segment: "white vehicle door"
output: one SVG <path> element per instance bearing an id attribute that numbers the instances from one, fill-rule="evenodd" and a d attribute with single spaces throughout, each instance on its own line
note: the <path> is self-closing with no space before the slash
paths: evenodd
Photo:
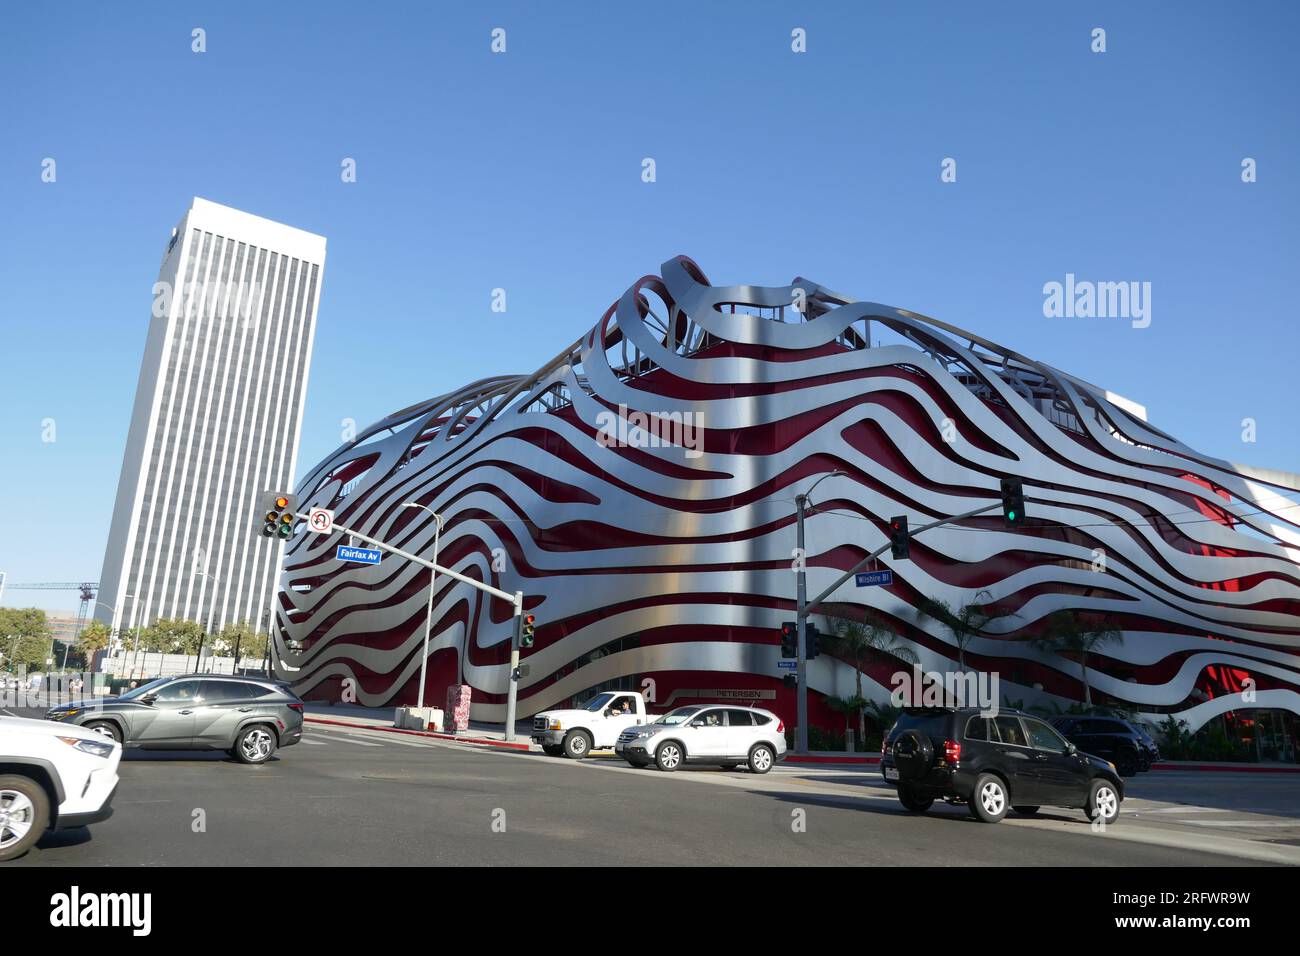
<path id="1" fill-rule="evenodd" d="M 594 722 L 593 731 L 595 737 L 594 746 L 601 749 L 613 747 L 622 731 L 645 720 L 637 714 L 637 699 L 630 695 L 620 694 L 614 698 L 602 712 L 602 719 Z"/>
<path id="2" fill-rule="evenodd" d="M 727 756 L 728 752 L 727 728 L 722 708 L 708 708 L 690 719 L 684 741 L 688 758 L 718 758 Z"/>
<path id="3" fill-rule="evenodd" d="M 728 725 L 726 737 L 727 743 L 726 755 L 740 758 L 746 758 L 750 748 L 757 738 L 751 711 L 738 708 L 728 708 L 726 712 Z"/>

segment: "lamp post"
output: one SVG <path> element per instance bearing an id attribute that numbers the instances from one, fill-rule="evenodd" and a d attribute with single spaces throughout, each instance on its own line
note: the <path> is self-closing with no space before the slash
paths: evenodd
<path id="1" fill-rule="evenodd" d="M 422 709 L 424 705 L 426 673 L 431 625 L 431 617 L 434 589 L 435 570 L 431 566 L 428 604 L 426 612 L 426 624 L 421 662 L 417 707 Z M 435 518 L 435 535 L 431 564 L 437 565 L 441 529 L 444 523 L 444 517 L 425 505 L 415 502 L 404 502 L 403 508 L 420 508 Z M 458 685 L 460 682 L 460 660 L 463 654 L 458 654 Z"/>
<path id="2" fill-rule="evenodd" d="M 118 610 L 117 606 L 110 606 L 101 601 L 96 601 L 95 604 L 109 609 L 112 615 L 112 621 L 118 621 Z M 110 656 L 115 635 L 110 632 L 110 640 L 109 644 Z M 123 602 L 127 599 L 134 598 L 132 594 L 127 593 L 123 595 Z M 137 647 L 138 645 L 138 629 L 137 631 Z M 65 655 L 65 663 L 66 661 L 66 653 Z"/>
<path id="3" fill-rule="evenodd" d="M 796 496 L 797 528 L 797 561 L 796 565 L 797 585 L 796 619 L 797 633 L 797 675 L 796 694 L 797 702 L 796 753 L 807 754 L 808 729 L 807 724 L 807 690 L 806 625 L 808 613 L 806 589 L 806 566 L 804 525 L 805 513 L 812 491 L 827 478 L 843 475 L 836 469 L 818 479 L 806 492 Z"/>
<path id="4" fill-rule="evenodd" d="M 205 629 L 205 636 L 201 639 L 196 660 L 196 674 L 200 672 L 202 652 L 207 632 L 211 630 L 212 622 L 212 611 L 210 607 L 207 619 L 207 625 Z M 224 583 L 216 576 L 205 571 L 197 570 L 193 573 L 197 577 L 201 577 L 210 578 L 219 587 Z"/>

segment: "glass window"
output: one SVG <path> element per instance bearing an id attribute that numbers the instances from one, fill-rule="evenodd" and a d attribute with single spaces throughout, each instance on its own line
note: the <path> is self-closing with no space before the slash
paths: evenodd
<path id="1" fill-rule="evenodd" d="M 1034 719 L 1024 718 L 1023 723 L 1029 735 L 1030 745 L 1037 749 L 1058 753 L 1065 753 L 1068 749 L 1065 741 L 1058 733 L 1045 723 Z"/>
<path id="2" fill-rule="evenodd" d="M 633 714 L 636 712 L 635 702 L 632 697 L 626 695 L 622 695 L 615 698 L 609 708 L 616 713 Z"/>
<path id="3" fill-rule="evenodd" d="M 209 703 L 228 701 L 248 700 L 256 696 L 256 690 L 252 686 L 233 681 L 203 681 L 201 691 L 202 699 Z"/>
<path id="4" fill-rule="evenodd" d="M 157 690 L 157 700 L 170 702 L 191 701 L 197 699 L 199 691 L 200 682 L 196 680 L 184 680 L 170 683 Z"/>
<path id="5" fill-rule="evenodd" d="M 719 709 L 711 709 L 705 711 L 694 718 L 691 722 L 691 727 L 720 727 L 724 726 L 723 712 Z"/>
<path id="6" fill-rule="evenodd" d="M 726 713 L 728 725 L 732 727 L 749 727 L 753 726 L 753 719 L 750 711 L 738 709 L 728 709 Z"/>
<path id="7" fill-rule="evenodd" d="M 968 721 L 965 734 L 966 739 L 985 741 L 989 740 L 988 727 L 987 728 L 988 721 L 986 718 L 975 716 Z"/>
<path id="8" fill-rule="evenodd" d="M 1011 716 L 999 716 L 994 720 L 1001 742 L 1017 746 L 1028 746 L 1025 734 L 1018 718 Z"/>

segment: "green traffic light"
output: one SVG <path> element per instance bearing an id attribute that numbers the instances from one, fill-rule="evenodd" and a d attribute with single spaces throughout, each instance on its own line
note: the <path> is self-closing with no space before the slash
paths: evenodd
<path id="1" fill-rule="evenodd" d="M 1016 512 L 1013 510 L 1009 511 L 1007 516 L 1010 521 L 1015 521 L 1017 517 Z"/>

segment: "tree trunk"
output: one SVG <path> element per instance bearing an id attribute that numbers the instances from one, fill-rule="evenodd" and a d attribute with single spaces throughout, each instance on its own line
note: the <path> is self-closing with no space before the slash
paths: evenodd
<path id="1" fill-rule="evenodd" d="M 1089 680 L 1088 679 L 1087 655 L 1085 651 L 1081 656 L 1082 674 L 1085 693 L 1085 705 L 1091 709 L 1092 705 Z"/>
<path id="2" fill-rule="evenodd" d="M 856 680 L 856 698 L 859 702 L 863 699 L 862 688 L 862 658 L 859 654 L 855 661 L 856 669 L 855 674 Z M 858 740 L 865 739 L 865 715 L 863 707 L 859 706 L 857 711 L 858 721 Z"/>

